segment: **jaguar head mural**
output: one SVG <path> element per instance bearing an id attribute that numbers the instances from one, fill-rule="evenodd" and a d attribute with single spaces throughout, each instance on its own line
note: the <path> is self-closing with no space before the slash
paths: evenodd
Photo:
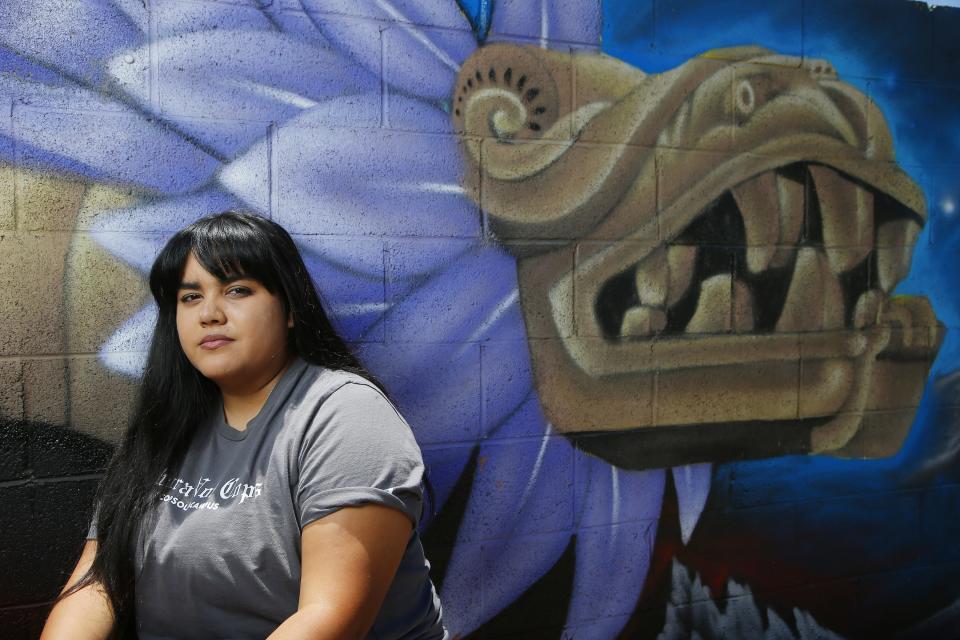
<path id="1" fill-rule="evenodd" d="M 572 55 L 512 44 L 494 44 L 478 50 L 463 66 L 458 79 L 453 116 L 466 135 L 464 154 L 478 169 L 470 192 L 479 195 L 493 232 L 518 259 L 520 293 L 538 392 L 551 423 L 587 450 L 619 466 L 639 468 L 730 457 L 810 452 L 859 457 L 891 455 L 898 449 L 913 419 L 909 412 L 868 424 L 870 412 L 919 395 L 943 332 L 925 298 L 890 295 L 910 267 L 912 251 L 927 214 L 922 191 L 896 163 L 890 134 L 878 108 L 862 93 L 840 80 L 828 61 L 792 58 L 754 47 L 710 51 L 666 73 L 649 76 L 611 57 L 589 54 Z"/>

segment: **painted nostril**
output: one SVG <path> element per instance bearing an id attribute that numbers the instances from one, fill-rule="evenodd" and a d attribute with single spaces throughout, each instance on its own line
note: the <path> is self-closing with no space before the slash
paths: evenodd
<path id="1" fill-rule="evenodd" d="M 492 66 L 489 70 L 489 79 L 494 82 L 496 82 L 496 74 L 495 70 Z"/>
<path id="2" fill-rule="evenodd" d="M 512 79 L 512 68 L 509 67 L 505 70 L 504 75 L 504 80 L 508 86 L 509 84 L 510 86 Z"/>

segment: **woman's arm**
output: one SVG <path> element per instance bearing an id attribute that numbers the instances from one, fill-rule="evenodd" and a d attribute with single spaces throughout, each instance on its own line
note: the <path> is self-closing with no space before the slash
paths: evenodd
<path id="1" fill-rule="evenodd" d="M 113 625 L 113 612 L 106 594 L 99 585 L 95 584 L 83 588 L 60 601 L 54 606 L 46 622 L 40 640 L 102 640 L 108 637 Z M 62 592 L 80 580 L 92 564 L 97 548 L 97 540 L 87 540 L 79 560 L 74 570 Z"/>
<path id="2" fill-rule="evenodd" d="M 412 530 L 411 520 L 398 510 L 375 504 L 344 508 L 304 526 L 302 533 L 302 570 L 298 611 L 288 619 L 270 636 L 268 640 L 303 639 L 363 639 L 373 623 L 401 561 Z"/>

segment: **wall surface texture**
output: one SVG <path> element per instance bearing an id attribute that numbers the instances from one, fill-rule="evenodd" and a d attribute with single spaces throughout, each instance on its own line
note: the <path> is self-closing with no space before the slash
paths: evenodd
<path id="1" fill-rule="evenodd" d="M 99 476 L 124 426 L 155 315 L 144 281 L 152 259 L 171 233 L 200 216 L 233 208 L 269 216 L 295 235 L 337 328 L 393 393 L 420 441 L 435 494 L 421 529 L 450 630 L 462 638 L 960 638 L 960 340 L 960 226 L 960 10 L 900 0 L 277 0 L 0 0 L 0 636 L 33 638 L 81 546 Z"/>

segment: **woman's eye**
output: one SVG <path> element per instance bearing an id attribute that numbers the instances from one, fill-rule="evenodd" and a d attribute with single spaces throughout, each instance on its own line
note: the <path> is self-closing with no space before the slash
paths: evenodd
<path id="1" fill-rule="evenodd" d="M 229 288 L 227 293 L 235 297 L 249 295 L 251 290 L 247 287 L 239 286 Z"/>
<path id="2" fill-rule="evenodd" d="M 184 295 L 180 298 L 181 302 L 186 303 L 190 302 L 198 298 L 199 296 L 200 295 L 194 293 L 190 293 Z"/>

